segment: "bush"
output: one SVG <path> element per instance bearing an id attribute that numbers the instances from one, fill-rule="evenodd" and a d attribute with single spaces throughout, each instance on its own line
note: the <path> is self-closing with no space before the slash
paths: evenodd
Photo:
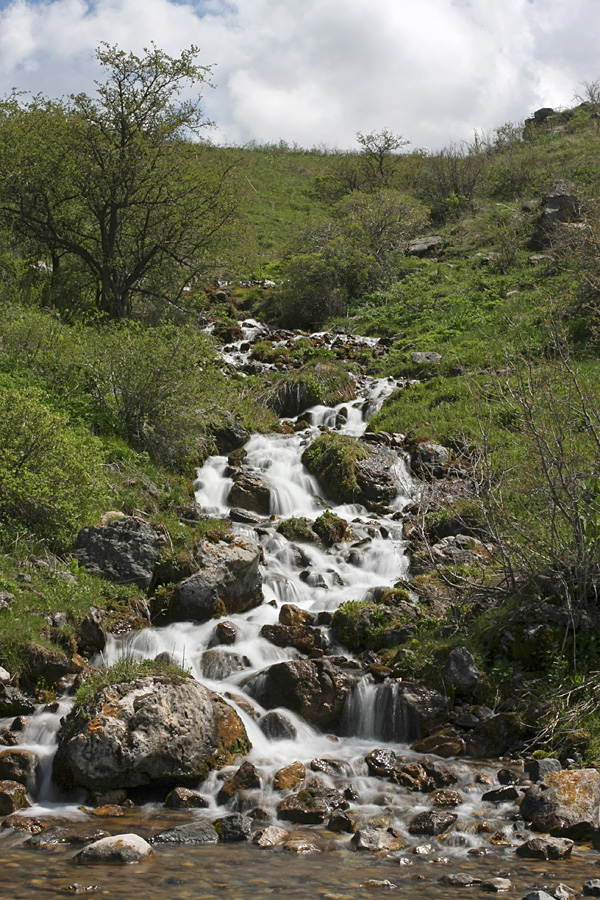
<path id="1" fill-rule="evenodd" d="M 54 545 L 59 545 L 70 539 L 79 528 L 93 520 L 107 501 L 108 484 L 103 468 L 104 459 L 99 441 L 83 430 L 70 426 L 66 416 L 45 405 L 42 393 L 33 388 L 17 389 L 3 387 L 0 392 L 0 511 L 40 536 L 51 540 Z"/>

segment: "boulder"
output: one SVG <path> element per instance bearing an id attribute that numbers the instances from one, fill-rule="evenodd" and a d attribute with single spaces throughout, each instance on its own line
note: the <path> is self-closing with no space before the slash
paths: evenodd
<path id="1" fill-rule="evenodd" d="M 219 836 L 214 826 L 209 820 L 199 819 L 194 822 L 178 826 L 155 835 L 152 839 L 152 843 L 183 844 L 187 845 L 200 844 L 217 844 L 219 841 Z"/>
<path id="2" fill-rule="evenodd" d="M 271 492 L 269 487 L 258 474 L 244 470 L 239 470 L 234 476 L 234 482 L 230 490 L 227 501 L 230 506 L 239 508 L 253 512 L 267 517 L 270 513 L 270 506 Z"/>
<path id="3" fill-rule="evenodd" d="M 4 780 L 0 782 L 0 816 L 7 816 L 19 810 L 30 806 L 25 786 L 13 780 Z"/>
<path id="4" fill-rule="evenodd" d="M 220 454 L 225 455 L 241 448 L 250 438 L 250 432 L 238 422 L 232 420 L 220 428 L 214 433 L 215 442 Z"/>
<path id="5" fill-rule="evenodd" d="M 431 235 L 433 236 L 419 238 L 410 242 L 406 251 L 408 256 L 422 257 L 430 255 L 431 253 L 440 249 L 443 242 L 441 236 L 437 235 Z"/>
<path id="6" fill-rule="evenodd" d="M 37 754 L 31 751 L 14 749 L 16 750 L 7 750 L 0 752 L 0 781 L 12 781 L 17 782 L 25 786 L 29 791 L 33 791 L 36 785 L 39 771 L 39 758 Z"/>
<path id="7" fill-rule="evenodd" d="M 439 444 L 424 442 L 413 445 L 410 451 L 410 460 L 413 471 L 422 478 L 426 479 L 443 477 L 445 476 L 452 457 L 451 452 L 445 447 Z"/>
<path id="8" fill-rule="evenodd" d="M 323 637 L 320 629 L 305 625 L 298 626 L 277 624 L 271 625 L 267 624 L 261 628 L 260 635 L 278 647 L 292 647 L 307 655 L 311 654 L 316 649 L 324 649 Z"/>
<path id="9" fill-rule="evenodd" d="M 219 622 L 215 629 L 214 635 L 215 641 L 223 645 L 231 645 L 235 643 L 237 636 L 237 630 L 231 622 L 226 621 L 224 622 Z"/>
<path id="10" fill-rule="evenodd" d="M 160 556 L 161 540 L 155 530 L 148 524 L 134 517 L 127 517 L 104 525 L 90 526 L 82 529 L 77 537 L 73 554 L 78 563 L 94 574 L 120 584 L 134 584 L 145 590 L 151 585 L 154 570 Z"/>
<path id="11" fill-rule="evenodd" d="M 559 760 L 555 758 L 546 758 L 542 759 L 531 759 L 526 761 L 524 768 L 525 773 L 531 781 L 536 782 L 545 781 L 546 776 L 551 772 L 562 771 L 562 766 Z"/>
<path id="12" fill-rule="evenodd" d="M 413 741 L 433 732 L 445 721 L 448 711 L 448 705 L 447 698 L 439 692 L 417 682 L 399 681 L 394 684 L 394 693 L 396 698 L 395 707 L 400 713 L 402 718 L 404 733 L 401 740 L 407 742 Z"/>
<path id="13" fill-rule="evenodd" d="M 237 714 L 222 698 L 190 678 L 175 676 L 143 676 L 131 681 L 103 688 L 86 709 L 75 707 L 64 721 L 59 734 L 59 745 L 53 764 L 54 778 L 58 785 L 67 788 L 81 786 L 93 791 L 137 787 L 143 785 L 178 786 L 197 783 L 212 769 L 232 764 L 237 756 L 248 752 L 250 745 L 245 729 Z"/>
<path id="14" fill-rule="evenodd" d="M 208 808 L 210 802 L 198 792 L 182 787 L 178 787 L 169 792 L 165 800 L 165 806 L 170 809 L 187 809 Z"/>
<path id="15" fill-rule="evenodd" d="M 595 769 L 552 771 L 546 775 L 545 782 L 534 785 L 525 792 L 520 808 L 520 812 L 524 819 L 531 821 L 532 830 L 546 832 L 559 837 L 566 837 L 576 840 L 589 840 L 600 825 L 600 773 Z"/>
<path id="16" fill-rule="evenodd" d="M 313 614 L 293 604 L 284 604 L 280 607 L 279 614 L 279 624 L 289 626 L 305 626 L 314 624 L 315 618 Z"/>
<path id="17" fill-rule="evenodd" d="M 353 836 L 350 843 L 353 848 L 358 851 L 381 852 L 392 852 L 403 849 L 407 844 L 400 838 L 386 830 L 371 827 L 367 827 L 357 831 Z"/>
<path id="18" fill-rule="evenodd" d="M 356 461 L 355 471 L 359 492 L 355 502 L 361 503 L 369 509 L 374 509 L 383 504 L 389 504 L 397 495 L 400 485 L 394 471 L 397 460 L 395 453 L 380 445 L 365 444 L 364 442 L 360 445 L 368 448 L 368 454 L 366 459 L 360 459 Z"/>
<path id="19" fill-rule="evenodd" d="M 333 728 L 340 722 L 346 699 L 351 691 L 352 679 L 348 674 L 335 666 L 327 659 L 321 660 L 296 660 L 277 663 L 257 675 L 249 684 L 249 690 L 265 708 L 271 709 L 283 706 L 299 714 L 311 725 L 323 730 Z"/>
<path id="20" fill-rule="evenodd" d="M 532 234 L 528 245 L 531 250 L 543 250 L 550 246 L 552 241 L 552 234 L 558 224 L 576 221 L 581 218 L 581 201 L 575 194 L 575 187 L 569 180 L 559 179 L 554 182 L 548 192 L 544 197 L 541 204 L 542 210 L 534 224 Z"/>
<path id="21" fill-rule="evenodd" d="M 260 847 L 269 847 L 278 846 L 284 842 L 288 838 L 289 832 L 281 827 L 275 826 L 269 826 L 256 832 L 252 838 L 252 843 Z"/>
<path id="22" fill-rule="evenodd" d="M 122 834 L 104 838 L 85 847 L 75 858 L 78 863 L 137 863 L 154 855 L 154 849 L 142 838 L 136 834 Z"/>
<path id="23" fill-rule="evenodd" d="M 484 793 L 481 798 L 483 802 L 502 803 L 513 802 L 517 800 L 519 796 L 517 789 L 513 785 L 508 785 Z"/>
<path id="24" fill-rule="evenodd" d="M 96 652 L 103 650 L 106 644 L 107 636 L 104 626 L 103 616 L 101 610 L 95 606 L 91 606 L 86 615 L 79 624 L 77 628 L 77 642 L 80 653 L 89 656 Z"/>
<path id="25" fill-rule="evenodd" d="M 273 786 L 274 790 L 281 791 L 293 790 L 293 788 L 298 786 L 306 778 L 306 770 L 303 763 L 297 761 L 277 771 L 273 777 Z"/>
<path id="26" fill-rule="evenodd" d="M 243 658 L 237 654 L 232 652 L 226 651 L 220 648 L 216 648 L 203 651 L 201 659 L 201 670 L 203 678 L 219 681 L 225 680 L 235 672 L 241 671 L 245 668 Z"/>
<path id="27" fill-rule="evenodd" d="M 460 755 L 464 752 L 465 742 L 453 728 L 448 728 L 427 737 L 426 737 L 415 743 L 410 748 L 416 752 L 423 753 L 432 753 L 441 757 L 448 758 Z"/>
<path id="28" fill-rule="evenodd" d="M 234 814 L 222 817 L 213 821 L 213 825 L 218 834 L 220 842 L 229 843 L 235 843 L 249 840 L 252 828 L 252 820 L 248 817 L 235 812 Z"/>
<path id="29" fill-rule="evenodd" d="M 519 846 L 515 851 L 517 856 L 524 858 L 547 860 L 562 860 L 570 857 L 574 844 L 572 840 L 565 838 L 556 838 L 536 837 L 528 840 Z"/>
<path id="30" fill-rule="evenodd" d="M 276 711 L 270 711 L 263 716 L 258 723 L 261 730 L 266 736 L 272 740 L 294 740 L 297 736 L 297 732 L 295 727 L 291 721 L 281 713 Z"/>
<path id="31" fill-rule="evenodd" d="M 203 541 L 198 545 L 195 554 L 200 567 L 199 571 L 179 584 L 169 608 L 168 617 L 172 620 L 182 620 L 203 621 L 217 615 L 242 612 L 259 605 L 263 601 L 262 580 L 259 570 L 261 551 L 259 545 L 247 538 L 238 536 L 232 540 L 222 540 L 217 542 Z"/>
<path id="32" fill-rule="evenodd" d="M 519 744 L 526 732 L 525 727 L 516 713 L 501 713 L 481 721 L 469 734 L 466 743 L 466 754 L 480 758 L 497 758 L 503 756 L 514 746 Z"/>
<path id="33" fill-rule="evenodd" d="M 464 646 L 457 646 L 452 649 L 446 658 L 444 668 L 444 677 L 446 682 L 450 684 L 458 690 L 464 692 L 472 690 L 478 683 L 480 675 L 472 655 Z"/>

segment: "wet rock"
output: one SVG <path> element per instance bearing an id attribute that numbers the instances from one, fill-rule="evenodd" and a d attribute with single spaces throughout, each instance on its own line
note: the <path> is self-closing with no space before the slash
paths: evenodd
<path id="1" fill-rule="evenodd" d="M 351 441 L 340 450 L 347 454 L 350 475 L 342 482 L 339 476 L 339 462 L 340 448 L 337 442 L 329 441 L 329 435 L 317 439 L 320 452 L 315 452 L 312 445 L 303 453 L 302 460 L 319 482 L 324 492 L 333 499 L 341 503 L 347 502 L 360 503 L 370 509 L 376 510 L 380 505 L 388 504 L 397 495 L 400 485 L 395 472 L 397 457 L 392 451 L 380 445 L 357 441 L 355 451 Z"/>
<path id="2" fill-rule="evenodd" d="M 9 816 L 2 821 L 2 828 L 10 828 L 15 831 L 28 833 L 33 835 L 41 833 L 45 827 L 44 823 L 36 818 L 16 813 Z"/>
<path id="3" fill-rule="evenodd" d="M 309 660 L 301 660 L 282 662 L 271 666 L 258 675 L 249 685 L 250 692 L 268 709 L 283 706 L 290 709 L 300 715 L 311 725 L 324 730 L 334 727 L 341 719 L 346 699 L 351 690 L 352 680 L 349 675 L 336 667 L 327 659 L 313 661 Z"/>
<path id="4" fill-rule="evenodd" d="M 442 694 L 419 683 L 406 681 L 397 683 L 394 687 L 397 707 L 400 711 L 402 716 L 404 729 L 404 741 L 411 742 L 435 731 L 437 727 L 445 721 L 448 709 L 447 700 Z"/>
<path id="5" fill-rule="evenodd" d="M 218 805 L 224 805 L 234 796 L 240 792 L 260 788 L 261 781 L 256 767 L 248 761 L 244 761 L 238 770 L 231 778 L 224 782 L 217 795 L 216 801 Z"/>
<path id="6" fill-rule="evenodd" d="M 487 879 L 482 881 L 480 886 L 481 890 L 492 893 L 502 892 L 512 890 L 513 886 L 511 881 L 509 879 L 500 877 Z"/>
<path id="7" fill-rule="evenodd" d="M 235 672 L 243 670 L 245 666 L 242 657 L 235 653 L 225 651 L 219 648 L 204 651 L 201 658 L 201 665 L 202 677 L 217 681 L 225 680 Z"/>
<path id="8" fill-rule="evenodd" d="M 234 482 L 230 490 L 227 500 L 229 505 L 251 511 L 263 516 L 268 516 L 270 512 L 270 506 L 271 492 L 269 487 L 259 475 L 245 470 L 239 470 L 234 476 Z"/>
<path id="9" fill-rule="evenodd" d="M 316 841 L 309 838 L 291 838 L 283 843 L 283 849 L 289 852 L 301 854 L 315 853 L 319 853 L 323 852 L 323 849 Z"/>
<path id="10" fill-rule="evenodd" d="M 545 759 L 531 759 L 526 761 L 524 768 L 526 774 L 531 781 L 536 782 L 544 781 L 547 775 L 551 772 L 562 771 L 562 766 L 559 760 L 554 758 L 547 758 Z"/>
<path id="11" fill-rule="evenodd" d="M 454 729 L 448 728 L 427 737 L 413 744 L 410 749 L 420 753 L 432 753 L 445 758 L 448 758 L 461 755 L 464 751 L 465 747 L 465 742 Z"/>
<path id="12" fill-rule="evenodd" d="M 316 779 L 311 779 L 306 787 L 298 793 L 289 795 L 277 805 L 278 818 L 299 824 L 320 824 L 330 817 L 334 810 L 340 808 L 347 809 L 348 803 L 340 792 L 321 783 Z"/>
<path id="13" fill-rule="evenodd" d="M 353 833 L 355 830 L 355 824 L 346 812 L 338 809 L 332 813 L 327 824 L 327 829 L 335 833 Z"/>
<path id="14" fill-rule="evenodd" d="M 292 647 L 303 653 L 308 655 L 316 649 L 324 649 L 324 641 L 320 630 L 309 626 L 273 625 L 266 624 L 261 628 L 260 635 L 278 647 Z"/>
<path id="15" fill-rule="evenodd" d="M 261 551 L 259 545 L 250 539 L 238 536 L 235 540 L 218 542 L 202 541 L 196 549 L 195 556 L 200 567 L 199 571 L 179 584 L 166 616 L 172 621 L 203 621 L 216 615 L 243 612 L 256 606 L 263 602 L 262 580 L 259 570 Z"/>
<path id="16" fill-rule="evenodd" d="M 359 830 L 355 833 L 350 842 L 351 846 L 358 851 L 383 852 L 392 852 L 403 849 L 406 845 L 406 842 L 385 830 L 367 827 Z"/>
<path id="17" fill-rule="evenodd" d="M 600 879 L 592 879 L 584 883 L 583 888 L 583 895 L 585 896 L 600 897 Z"/>
<path id="18" fill-rule="evenodd" d="M 278 846 L 285 842 L 289 834 L 287 830 L 277 826 L 268 826 L 267 828 L 256 831 L 252 838 L 252 843 L 260 847 L 269 847 Z"/>
<path id="19" fill-rule="evenodd" d="M 350 540 L 352 537 L 348 522 L 328 510 L 315 520 L 313 527 L 315 532 L 327 548 L 335 544 Z"/>
<path id="20" fill-rule="evenodd" d="M 172 790 L 167 796 L 165 800 L 165 806 L 170 809 L 185 809 L 208 808 L 210 802 L 199 793 L 190 789 L 178 787 Z"/>
<path id="21" fill-rule="evenodd" d="M 473 689 L 479 681 L 480 675 L 472 655 L 465 647 L 457 646 L 452 649 L 446 658 L 444 668 L 444 675 L 445 681 L 453 686 L 459 691 L 469 691 Z"/>
<path id="22" fill-rule="evenodd" d="M 124 813 L 121 807 L 115 804 L 106 804 L 108 805 L 100 806 L 92 811 L 92 815 L 99 817 L 105 817 L 109 818 L 116 817 L 122 817 Z"/>
<path id="23" fill-rule="evenodd" d="M 237 635 L 237 631 L 235 627 L 232 623 L 226 621 L 224 622 L 219 622 L 215 629 L 215 637 L 218 643 L 225 645 L 231 645 L 235 643 Z"/>
<path id="24" fill-rule="evenodd" d="M 535 784 L 525 792 L 520 808 L 520 813 L 526 820 L 530 820 L 533 830 L 546 832 L 559 837 L 568 837 L 574 840 L 589 840 L 600 823 L 600 773 L 594 769 L 581 769 L 579 770 L 564 770 L 547 773 L 544 783 Z"/>
<path id="25" fill-rule="evenodd" d="M 281 791 L 292 790 L 305 780 L 306 774 L 306 770 L 303 763 L 297 761 L 277 771 L 273 778 L 273 784 L 274 790 Z"/>
<path id="26" fill-rule="evenodd" d="M 264 522 L 264 517 L 244 509 L 235 508 L 231 508 L 229 512 L 229 518 L 232 522 L 251 525 L 259 525 Z"/>
<path id="27" fill-rule="evenodd" d="M 13 780 L 2 780 L 0 783 L 0 816 L 7 816 L 23 808 L 29 807 L 31 805 L 27 797 L 27 792 L 25 786 Z"/>
<path id="28" fill-rule="evenodd" d="M 396 755 L 391 749 L 376 749 L 372 751 L 364 758 L 369 770 L 369 774 L 379 777 L 393 779 L 398 760 Z"/>
<path id="29" fill-rule="evenodd" d="M 75 858 L 78 863 L 137 863 L 154 855 L 154 850 L 143 838 L 135 834 L 122 834 L 104 838 L 85 847 Z"/>
<path id="30" fill-rule="evenodd" d="M 0 684 L 0 717 L 25 716 L 32 714 L 35 710 L 35 704 L 20 691 L 8 684 Z"/>
<path id="31" fill-rule="evenodd" d="M 408 830 L 410 834 L 417 835 L 439 835 L 446 831 L 457 821 L 457 814 L 431 811 L 425 811 L 414 817 L 410 822 Z"/>
<path id="32" fill-rule="evenodd" d="M 238 422 L 232 420 L 217 430 L 214 435 L 216 445 L 220 454 L 227 455 L 232 452 L 241 448 L 250 438 L 250 432 Z"/>
<path id="33" fill-rule="evenodd" d="M 528 840 L 515 849 L 516 855 L 523 858 L 550 860 L 559 860 L 571 857 L 574 841 L 564 838 L 552 838 L 536 837 Z"/>
<path id="34" fill-rule="evenodd" d="M 45 848 L 51 848 L 60 845 L 79 845 L 97 841 L 109 836 L 107 831 L 97 829 L 92 832 L 82 832 L 73 828 L 57 826 L 48 828 L 41 833 L 34 835 L 26 841 L 26 846 Z"/>
<path id="35" fill-rule="evenodd" d="M 250 817 L 235 813 L 212 821 L 221 842 L 228 843 L 234 843 L 248 841 L 250 837 L 252 829 L 252 821 Z"/>
<path id="36" fill-rule="evenodd" d="M 460 887 L 470 887 L 478 885 L 481 883 L 481 878 L 465 873 L 454 873 L 452 874 L 446 874 L 440 878 L 440 883 L 451 886 Z"/>
<path id="37" fill-rule="evenodd" d="M 33 791 L 37 781 L 39 769 L 39 758 L 37 754 L 31 751 L 23 750 L 5 750 L 0 753 L 0 781 L 12 781 L 17 782 L 25 786 L 29 791 Z"/>
<path id="38" fill-rule="evenodd" d="M 351 766 L 347 763 L 341 760 L 317 758 L 312 760 L 310 764 L 310 770 L 317 772 L 322 772 L 329 775 L 334 776 L 342 774 L 347 776 L 353 774 Z"/>
<path id="39" fill-rule="evenodd" d="M 281 713 L 276 711 L 271 711 L 264 715 L 259 721 L 259 726 L 264 734 L 272 740 L 288 740 L 297 738 L 297 732 L 295 727 L 289 719 Z"/>
<path id="40" fill-rule="evenodd" d="M 149 588 L 160 553 L 161 542 L 157 533 L 150 525 L 134 517 L 127 517 L 107 524 L 83 528 L 78 534 L 73 555 L 77 562 L 92 573 L 120 584 L 134 584 L 143 589 Z"/>
<path id="41" fill-rule="evenodd" d="M 370 879 L 360 884 L 361 888 L 374 889 L 391 889 L 389 890 L 397 889 L 398 886 L 388 880 Z"/>
<path id="42" fill-rule="evenodd" d="M 152 843 L 187 844 L 217 844 L 219 841 L 219 836 L 214 826 L 210 821 L 201 819 L 187 824 L 181 825 L 155 835 L 152 839 Z"/>
<path id="43" fill-rule="evenodd" d="M 497 773 L 497 779 L 500 784 L 505 785 L 513 785 L 518 783 L 519 778 L 516 772 L 511 769 L 507 768 L 501 768 Z"/>
<path id="44" fill-rule="evenodd" d="M 451 770 L 443 769 L 428 759 L 423 759 L 418 763 L 398 763 L 393 774 L 392 780 L 412 791 L 430 793 L 439 788 L 444 788 L 456 782 L 456 776 Z"/>
<path id="45" fill-rule="evenodd" d="M 454 807 L 459 805 L 463 802 L 463 798 L 461 794 L 455 790 L 443 789 L 437 789 L 430 796 L 430 801 L 433 806 L 442 808 L 447 807 Z"/>
<path id="46" fill-rule="evenodd" d="M 414 472 L 419 476 L 426 479 L 444 477 L 451 462 L 451 454 L 449 450 L 441 445 L 437 444 L 424 442 L 415 445 L 411 448 L 410 455 L 411 466 Z"/>
<path id="47" fill-rule="evenodd" d="M 283 604 L 280 609 L 279 614 L 279 624 L 287 626 L 309 626 L 315 624 L 315 615 L 293 604 Z"/>
<path id="48" fill-rule="evenodd" d="M 35 641 L 26 641 L 22 649 L 23 657 L 27 659 L 27 668 L 23 678 L 32 689 L 38 681 L 42 681 L 52 686 L 66 676 L 75 672 L 78 668 L 65 653 L 57 649 L 53 649 Z"/>
<path id="49" fill-rule="evenodd" d="M 546 891 L 540 890 L 535 890 L 526 894 L 523 900 L 556 900 L 555 895 L 548 894 Z"/>
<path id="50" fill-rule="evenodd" d="M 482 801 L 500 804 L 499 803 L 513 802 L 518 799 L 519 794 L 515 787 L 511 785 L 507 785 L 500 788 L 485 792 L 482 796 Z"/>
<path id="51" fill-rule="evenodd" d="M 246 753 L 251 748 L 245 729 L 237 714 L 222 698 L 190 678 L 175 676 L 146 676 L 103 689 L 86 710 L 76 708 L 66 718 L 59 734 L 59 746 L 54 761 L 53 771 L 55 780 L 61 787 L 81 786 L 93 791 L 154 784 L 163 786 L 195 784 L 212 769 L 232 764 L 236 756 Z"/>

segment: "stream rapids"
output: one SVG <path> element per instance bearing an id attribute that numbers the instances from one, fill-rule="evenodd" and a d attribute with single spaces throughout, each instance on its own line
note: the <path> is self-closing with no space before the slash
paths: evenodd
<path id="1" fill-rule="evenodd" d="M 208 809 L 173 811 L 153 802 L 121 810 L 120 817 L 95 817 L 83 794 L 62 795 L 52 783 L 51 768 L 59 725 L 73 701 L 63 697 L 55 710 L 41 708 L 28 720 L 19 748 L 37 752 L 43 764 L 38 793 L 27 815 L 50 820 L 82 834 L 99 828 L 112 834 L 134 832 L 146 838 L 197 817 L 212 820 L 225 813 L 258 808 L 264 811 L 264 824 L 280 824 L 317 846 L 312 854 L 292 853 L 278 848 L 262 849 L 249 843 L 208 846 L 157 846 L 157 856 L 137 866 L 76 866 L 72 860 L 78 848 L 69 843 L 32 847 L 24 834 L 5 829 L 0 835 L 2 897 L 13 899 L 89 893 L 129 900 L 141 893 L 150 900 L 231 896 L 244 900 L 267 895 L 338 900 L 386 895 L 391 886 L 410 898 L 440 898 L 480 895 L 478 888 L 450 888 L 439 880 L 447 873 L 467 873 L 479 879 L 510 878 L 515 893 L 562 883 L 578 885 L 600 875 L 594 850 L 579 846 L 571 859 L 557 863 L 517 859 L 513 849 L 530 835 L 514 803 L 492 804 L 481 800 L 505 762 L 486 763 L 467 759 L 435 760 L 455 774 L 461 803 L 452 810 L 458 817 L 453 829 L 436 837 L 412 837 L 407 824 L 418 813 L 432 808 L 428 796 L 370 775 L 364 757 L 375 748 L 389 748 L 408 762 L 421 758 L 407 746 L 411 724 L 391 682 L 378 683 L 362 672 L 345 708 L 340 735 L 321 734 L 287 708 L 280 710 L 293 725 L 295 738 L 271 739 L 257 725 L 265 711 L 247 689 L 249 682 L 270 664 L 303 657 L 297 650 L 277 647 L 259 634 L 262 626 L 277 624 L 281 604 L 293 604 L 312 613 L 334 612 L 344 600 L 364 601 L 373 591 L 409 577 L 409 563 L 402 536 L 401 512 L 419 490 L 400 452 L 394 467 L 400 489 L 390 511 L 381 517 L 358 505 L 333 505 L 301 463 L 302 452 L 325 427 L 357 438 L 366 432 L 368 421 L 397 386 L 395 379 L 360 378 L 356 399 L 333 408 L 317 406 L 301 414 L 311 427 L 291 434 L 253 435 L 246 445 L 245 467 L 261 476 L 270 488 L 271 516 L 233 525 L 234 530 L 259 542 L 264 554 L 262 573 L 265 602 L 248 612 L 226 616 L 237 632 L 235 644 L 213 653 L 215 620 L 203 623 L 181 622 L 110 637 L 104 652 L 94 663 L 112 665 L 124 656 L 145 660 L 165 653 L 237 709 L 253 746 L 246 758 L 259 771 L 262 782 L 240 810 L 234 797 L 227 810 L 215 800 L 224 778 L 232 775 L 240 764 L 212 774 L 198 788 L 209 801 Z M 386 853 L 357 852 L 350 844 L 351 834 L 330 832 L 325 824 L 298 827 L 277 821 L 276 807 L 283 795 L 273 789 L 274 773 L 298 760 L 331 787 L 351 786 L 357 799 L 350 806 L 361 821 L 392 829 L 402 840 L 405 848 Z M 280 520 L 293 516 L 314 519 L 328 508 L 351 523 L 354 540 L 325 549 L 313 544 L 294 545 L 275 530 Z M 227 496 L 232 485 L 226 456 L 214 456 L 197 472 L 196 499 L 201 515 L 228 517 Z M 241 367 L 248 359 L 247 345 L 265 333 L 257 322 L 244 323 L 242 339 L 223 353 L 226 364 Z M 352 657 L 324 627 L 326 655 Z M 335 770 L 320 765 L 323 760 L 335 760 Z M 513 763 L 516 775 L 522 779 L 522 769 Z"/>

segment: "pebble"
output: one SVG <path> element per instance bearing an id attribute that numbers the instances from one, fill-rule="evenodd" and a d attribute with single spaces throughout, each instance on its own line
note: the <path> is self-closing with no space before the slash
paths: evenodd
<path id="1" fill-rule="evenodd" d="M 397 885 L 393 883 L 388 880 L 384 880 L 370 879 L 360 885 L 361 888 L 371 888 L 375 889 L 379 888 L 390 889 L 396 889 Z"/>

